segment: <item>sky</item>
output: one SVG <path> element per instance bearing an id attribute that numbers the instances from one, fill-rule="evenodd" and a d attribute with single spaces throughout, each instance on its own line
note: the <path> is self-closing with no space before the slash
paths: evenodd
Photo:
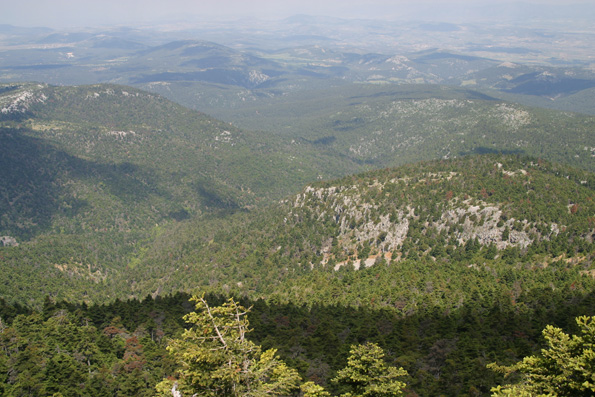
<path id="1" fill-rule="evenodd" d="M 277 19 L 299 14 L 334 16 L 338 17 L 393 18 L 427 15 L 429 19 L 440 19 L 433 11 L 446 12 L 451 19 L 453 15 L 466 15 L 469 9 L 476 9 L 482 7 L 514 3 L 514 0 L 319 0 L 17 0 L 3 2 L 0 14 L 0 24 L 8 24 L 18 26 L 43 26 L 55 28 L 109 25 L 113 24 L 130 25 L 153 23 L 185 19 L 189 20 L 255 17 L 262 19 Z M 565 6 L 572 4 L 593 4 L 594 0 L 524 0 L 525 3 Z"/>

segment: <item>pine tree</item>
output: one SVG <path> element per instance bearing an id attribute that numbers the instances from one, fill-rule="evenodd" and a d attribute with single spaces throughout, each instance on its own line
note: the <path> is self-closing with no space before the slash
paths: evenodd
<path id="1" fill-rule="evenodd" d="M 507 375 L 517 371 L 524 375 L 521 382 L 517 384 L 501 386 L 492 389 L 494 396 L 591 396 L 595 395 L 595 317 L 582 316 L 576 319 L 577 323 L 580 328 L 581 334 L 571 336 L 565 333 L 559 328 L 548 325 L 542 332 L 548 346 L 541 351 L 541 355 L 525 357 L 522 361 L 510 366 L 502 366 L 492 363 L 487 367 Z"/>
<path id="2" fill-rule="evenodd" d="M 204 396 L 240 396 L 287 395 L 298 388 L 300 378 L 297 372 L 289 367 L 276 356 L 276 350 L 272 349 L 262 352 L 262 348 L 246 338 L 246 334 L 250 332 L 247 316 L 248 310 L 231 299 L 220 307 L 210 307 L 204 298 L 196 296 L 191 299 L 196 303 L 196 311 L 184 316 L 185 320 L 194 326 L 184 332 L 181 338 L 173 340 L 167 348 L 181 366 L 178 372 L 178 380 L 165 380 L 156 387 L 160 395 L 172 395 L 172 390 L 186 395 L 198 394 Z"/>
<path id="3" fill-rule="evenodd" d="M 346 386 L 351 390 L 347 393 L 342 395 L 343 397 L 360 396 L 371 396 L 378 397 L 399 396 L 403 394 L 402 389 L 407 385 L 398 379 L 408 374 L 403 368 L 398 368 L 387 365 L 384 360 L 384 352 L 382 348 L 374 343 L 367 343 L 362 345 L 352 346 L 348 360 L 348 365 L 343 369 L 339 371 L 333 382 Z"/>

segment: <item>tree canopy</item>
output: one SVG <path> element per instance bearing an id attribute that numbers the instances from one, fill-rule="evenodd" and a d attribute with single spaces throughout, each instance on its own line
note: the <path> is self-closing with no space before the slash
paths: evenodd
<path id="1" fill-rule="evenodd" d="M 169 390 L 178 390 L 186 395 L 198 394 L 205 396 L 242 396 L 287 395 L 298 388 L 301 379 L 297 371 L 289 367 L 276 356 L 276 349 L 270 349 L 263 352 L 261 347 L 245 337 L 250 330 L 246 315 L 249 310 L 240 305 L 232 299 L 218 307 L 210 307 L 203 296 L 193 296 L 192 301 L 196 302 L 196 311 L 188 314 L 183 318 L 193 326 L 184 332 L 181 338 L 172 340 L 167 350 L 173 355 L 180 366 L 177 381 L 165 380 L 157 386 L 158 391 L 164 395 L 168 395 Z"/>
<path id="2" fill-rule="evenodd" d="M 402 389 L 407 385 L 398 379 L 408 374 L 403 368 L 398 368 L 387 365 L 384 360 L 384 352 L 382 348 L 376 344 L 368 342 L 362 345 L 355 345 L 351 348 L 347 366 L 339 372 L 332 382 L 345 384 L 351 390 L 341 396 L 345 397 L 358 396 L 364 396 L 385 397 L 402 395 Z"/>
<path id="3" fill-rule="evenodd" d="M 582 316 L 575 319 L 581 331 L 579 335 L 567 335 L 562 329 L 549 325 L 542 331 L 547 345 L 538 356 L 529 356 L 511 366 L 500 366 L 494 363 L 489 365 L 493 370 L 507 374 L 518 372 L 522 373 L 521 382 L 497 387 L 492 390 L 495 396 L 591 396 L 595 394 L 595 317 Z"/>

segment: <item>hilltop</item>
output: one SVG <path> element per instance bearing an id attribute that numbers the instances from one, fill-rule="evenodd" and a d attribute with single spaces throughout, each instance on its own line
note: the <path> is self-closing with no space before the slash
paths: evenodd
<path id="1" fill-rule="evenodd" d="M 254 338 L 267 346 L 275 346 L 286 359 L 308 377 L 323 383 L 328 382 L 349 345 L 364 340 L 379 341 L 390 353 L 389 361 L 408 369 L 410 388 L 423 395 L 489 394 L 490 385 L 503 381 L 484 367 L 491 361 L 512 362 L 539 348 L 539 330 L 547 323 L 571 328 L 573 315 L 593 313 L 595 222 L 595 181 L 593 173 L 526 157 L 495 155 L 478 155 L 455 159 L 411 164 L 308 185 L 299 193 L 269 207 L 225 218 L 215 217 L 181 223 L 166 233 L 139 258 L 141 265 L 128 274 L 137 297 L 150 291 L 168 295 L 180 289 L 240 297 L 254 305 Z"/>
<path id="2" fill-rule="evenodd" d="M 382 344 L 391 363 L 406 368 L 408 389 L 423 395 L 485 394 L 503 379 L 485 368 L 491 362 L 511 363 L 539 348 L 539 332 L 547 323 L 568 327 L 574 316 L 592 313 L 594 288 L 595 178 L 592 172 L 531 157 L 497 154 L 479 155 L 417 163 L 309 183 L 292 195 L 271 194 L 259 202 L 254 190 L 229 187 L 219 197 L 187 189 L 174 170 L 200 173 L 190 160 L 207 151 L 206 156 L 238 156 L 233 140 L 245 138 L 246 161 L 263 161 L 282 148 L 266 146 L 286 140 L 272 136 L 253 148 L 249 140 L 258 136 L 181 107 L 152 94 L 117 86 L 53 87 L 26 85 L 4 91 L 12 100 L 3 103 L 3 164 L 9 178 L 3 180 L 3 228 L 23 233 L 1 237 L 0 259 L 3 267 L 0 294 L 14 306 L 0 300 L 4 331 L 40 347 L 32 368 L 40 376 L 37 385 L 52 383 L 42 368 L 43 363 L 66 359 L 83 379 L 96 379 L 98 388 L 148 390 L 171 373 L 171 362 L 165 350 L 166 340 L 182 332 L 181 315 L 192 309 L 182 291 L 211 292 L 208 298 L 219 304 L 232 294 L 254 308 L 250 318 L 254 342 L 278 349 L 280 356 L 304 377 L 326 385 L 344 363 L 351 345 L 367 340 Z M 26 385 L 30 378 L 17 359 L 30 350 L 5 349 L 4 362 L 19 375 L 5 382 L 6 387 Z M 125 116 L 138 97 L 149 111 L 153 101 L 170 108 Z M 210 168 L 205 189 L 225 180 L 229 168 Z M 259 174 L 245 175 L 245 184 L 254 183 Z M 284 170 L 264 167 L 272 177 Z M 68 343 L 84 339 L 83 348 Z M 176 149 L 190 157 L 176 158 Z M 41 309 L 32 313 L 24 304 Z M 57 356 L 55 346 L 65 346 Z"/>
<path id="3" fill-rule="evenodd" d="M 240 338 L 253 351 L 267 350 L 262 369 L 281 358 L 292 374 L 325 387 L 334 396 L 348 391 L 332 380 L 345 365 L 352 346 L 371 341 L 382 348 L 384 363 L 402 370 L 405 395 L 487 395 L 494 386 L 516 380 L 488 369 L 489 362 L 510 365 L 541 350 L 541 330 L 550 324 L 576 335 L 575 317 L 595 314 L 595 80 L 590 9 L 564 6 L 538 11 L 518 8 L 531 18 L 511 21 L 508 7 L 483 10 L 499 23 L 368 20 L 300 15 L 280 21 L 204 21 L 199 24 L 57 30 L 0 25 L 0 366 L 0 394 L 153 395 L 160 380 L 168 396 L 186 356 L 167 353 L 188 326 L 183 317 L 193 309 L 190 293 L 206 299 L 216 313 L 233 298 L 236 321 L 249 311 L 251 333 Z M 202 325 L 196 328 L 196 342 L 210 340 Z M 571 31 L 559 15 L 576 17 Z M 442 15 L 458 14 L 445 4 Z M 229 366 L 233 378 L 241 374 Z"/>
<path id="4" fill-rule="evenodd" d="M 238 214 L 227 219 L 203 219 L 198 223 L 190 221 L 163 235 L 162 241 L 149 249 L 141 260 L 143 269 L 153 275 L 164 274 L 151 281 L 140 267 L 135 285 L 138 289 L 172 291 L 181 287 L 192 288 L 197 286 L 258 297 L 273 294 L 289 301 L 318 299 L 311 293 L 327 296 L 332 290 L 321 284 L 318 289 L 309 283 L 328 282 L 337 271 L 371 268 L 379 264 L 393 275 L 382 281 L 390 284 L 399 268 L 427 266 L 477 275 L 489 269 L 542 275 L 559 266 L 578 272 L 591 270 L 595 227 L 593 223 L 595 179 L 591 173 L 533 159 L 510 156 L 483 155 L 404 166 L 307 186 L 301 193 L 270 207 L 248 214 Z M 342 304 L 350 300 L 350 289 L 339 293 Z M 459 295 L 466 287 L 458 285 L 447 290 Z M 428 277 L 421 271 L 419 277 Z"/>

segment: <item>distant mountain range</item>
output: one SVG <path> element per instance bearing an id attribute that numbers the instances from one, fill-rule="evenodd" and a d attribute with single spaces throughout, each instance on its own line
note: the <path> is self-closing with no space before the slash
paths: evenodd
<path id="1" fill-rule="evenodd" d="M 595 75 L 590 67 L 590 41 L 588 33 L 568 32 L 558 25 L 545 28 L 514 24 L 508 29 L 474 24 L 438 22 L 390 22 L 302 16 L 296 16 L 282 21 L 265 23 L 259 31 L 250 22 L 240 21 L 224 28 L 216 23 L 190 30 L 123 28 L 96 30 L 54 31 L 42 28 L 21 28 L 5 25 L 0 30 L 0 82 L 37 81 L 53 84 L 84 84 L 107 83 L 125 84 L 166 94 L 161 86 L 178 83 L 167 95 L 171 99 L 200 110 L 208 110 L 210 105 L 194 93 L 196 83 L 208 84 L 211 95 L 233 101 L 237 90 L 248 90 L 254 95 L 264 97 L 315 88 L 321 89 L 344 84 L 445 84 L 491 91 L 489 95 L 530 105 L 595 114 L 592 98 L 595 87 Z"/>

